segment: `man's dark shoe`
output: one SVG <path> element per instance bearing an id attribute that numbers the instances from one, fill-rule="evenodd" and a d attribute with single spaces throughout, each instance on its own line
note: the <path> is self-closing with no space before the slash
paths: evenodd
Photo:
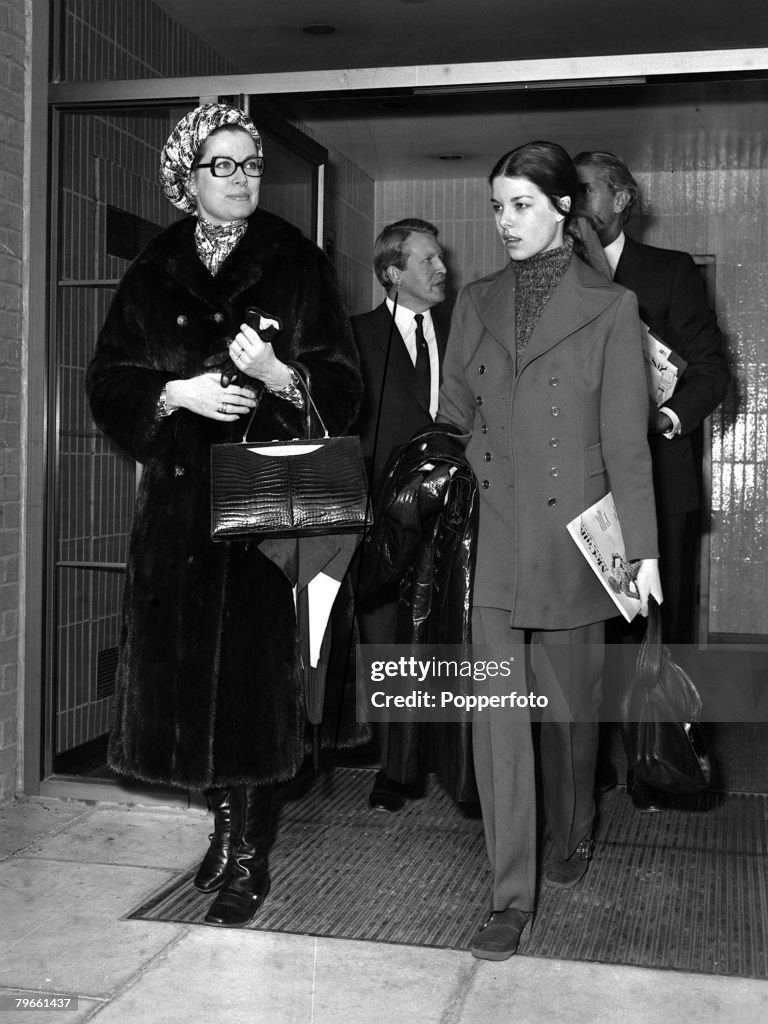
<path id="1" fill-rule="evenodd" d="M 396 813 L 404 808 L 409 788 L 394 781 L 387 776 L 386 772 L 382 770 L 377 773 L 369 798 L 369 808 L 392 813 Z"/>
<path id="2" fill-rule="evenodd" d="M 638 780 L 630 769 L 627 773 L 627 792 L 630 796 L 634 807 L 644 813 L 650 813 L 662 811 L 666 805 L 665 795 L 659 791 Z"/>

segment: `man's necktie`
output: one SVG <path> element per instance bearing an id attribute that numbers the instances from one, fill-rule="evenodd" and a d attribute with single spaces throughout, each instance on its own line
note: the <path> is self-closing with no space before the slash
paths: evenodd
<path id="1" fill-rule="evenodd" d="M 414 316 L 415 324 L 416 353 L 415 368 L 416 376 L 423 402 L 429 407 L 431 395 L 431 370 L 429 353 L 423 327 L 423 314 L 419 313 Z"/>

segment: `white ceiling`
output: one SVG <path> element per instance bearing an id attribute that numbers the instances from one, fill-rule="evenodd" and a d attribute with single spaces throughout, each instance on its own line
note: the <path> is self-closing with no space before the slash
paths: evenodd
<path id="1" fill-rule="evenodd" d="M 768 44 L 768 3 L 764 0 L 155 0 L 170 16 L 208 42 L 240 72 L 250 74 L 336 69 L 504 61 L 759 47 Z M 768 72 L 752 81 L 714 79 L 656 79 L 633 85 L 459 93 L 435 96 L 396 88 L 373 94 L 333 91 L 323 95 L 294 94 L 271 98 L 272 106 L 312 127 L 321 139 L 338 149 L 375 179 L 469 177 L 487 173 L 499 154 L 535 137 L 556 140 L 572 153 L 584 148 L 609 148 L 621 153 L 633 169 L 642 169 L 662 145 L 673 167 L 690 159 L 703 132 L 730 147 L 744 133 L 761 136 L 768 125 Z M 337 31 L 329 35 L 306 35 L 301 29 L 313 24 L 331 24 Z M 439 154 L 462 154 L 461 161 L 437 161 Z"/>

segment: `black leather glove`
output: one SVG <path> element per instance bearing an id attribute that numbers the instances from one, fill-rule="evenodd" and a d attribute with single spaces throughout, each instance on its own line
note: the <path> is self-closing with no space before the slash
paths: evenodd
<path id="1" fill-rule="evenodd" d="M 221 369 L 221 386 L 225 388 L 232 384 L 248 386 L 251 380 L 247 375 L 242 375 L 230 357 L 228 347 L 222 351 L 206 358 L 203 364 L 205 369 Z M 246 324 L 255 331 L 263 342 L 268 343 L 282 330 L 282 322 L 280 318 L 265 312 L 255 306 L 251 306 L 246 309 L 244 319 Z M 273 320 L 276 324 L 270 324 L 264 328 L 259 327 L 262 319 Z"/>

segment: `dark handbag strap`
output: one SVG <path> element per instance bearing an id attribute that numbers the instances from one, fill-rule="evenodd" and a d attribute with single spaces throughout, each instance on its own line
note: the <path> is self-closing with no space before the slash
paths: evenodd
<path id="1" fill-rule="evenodd" d="M 662 642 L 661 611 L 659 605 L 653 596 L 648 597 L 648 617 L 645 635 L 638 655 L 636 669 L 636 679 L 637 685 L 652 689 L 658 684 L 662 655 Z"/>
<path id="2" fill-rule="evenodd" d="M 330 436 L 327 427 L 318 410 L 310 392 L 310 377 L 309 372 L 303 364 L 295 360 L 290 360 L 285 363 L 291 367 L 306 397 L 304 405 L 305 417 L 305 438 L 309 440 L 312 436 L 311 427 L 311 415 L 313 410 L 322 431 L 323 439 Z M 247 422 L 242 439 L 242 443 L 247 443 L 247 436 L 260 404 L 258 401 Z"/>

